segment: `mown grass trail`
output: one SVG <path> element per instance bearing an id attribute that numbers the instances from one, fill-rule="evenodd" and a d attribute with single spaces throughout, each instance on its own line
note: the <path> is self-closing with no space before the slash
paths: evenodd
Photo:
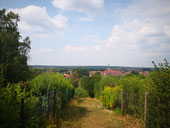
<path id="1" fill-rule="evenodd" d="M 132 117 L 126 116 L 124 117 L 119 114 L 114 113 L 113 111 L 109 111 L 102 108 L 102 105 L 99 100 L 90 98 L 83 98 L 79 99 L 73 99 L 69 105 L 64 111 L 63 121 L 62 124 L 62 128 L 142 128 L 140 121 Z"/>

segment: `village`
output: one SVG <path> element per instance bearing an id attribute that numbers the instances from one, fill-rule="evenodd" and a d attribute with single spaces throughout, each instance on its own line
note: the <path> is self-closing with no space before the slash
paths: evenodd
<path id="1" fill-rule="evenodd" d="M 89 71 L 89 75 L 90 77 L 97 72 L 99 72 L 101 76 L 120 76 L 129 74 L 133 71 L 124 72 L 121 70 L 116 70 L 110 69 L 108 66 L 107 70 L 103 71 Z M 139 74 L 148 75 L 149 72 L 147 71 L 135 71 L 138 72 Z M 69 74 L 64 73 L 64 77 L 71 77 L 72 72 L 70 69 Z"/>

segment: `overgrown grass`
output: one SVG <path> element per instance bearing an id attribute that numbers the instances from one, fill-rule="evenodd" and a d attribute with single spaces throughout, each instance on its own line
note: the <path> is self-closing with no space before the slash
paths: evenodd
<path id="1" fill-rule="evenodd" d="M 137 118 L 128 116 L 124 117 L 117 113 L 120 113 L 120 110 L 115 108 L 116 112 L 115 111 L 107 110 L 103 109 L 102 104 L 99 100 L 90 98 L 77 98 L 73 100 L 72 100 L 67 108 L 64 109 L 64 111 L 62 119 L 63 119 L 62 124 L 62 128 L 142 128 L 141 121 Z"/>

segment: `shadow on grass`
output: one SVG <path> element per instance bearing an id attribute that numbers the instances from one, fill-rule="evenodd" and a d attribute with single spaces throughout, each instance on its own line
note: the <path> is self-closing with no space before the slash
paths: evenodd
<path id="1" fill-rule="evenodd" d="M 77 100 L 78 104 L 80 104 L 84 102 L 84 99 L 80 98 L 78 99 Z"/>
<path id="2" fill-rule="evenodd" d="M 88 111 L 86 107 L 74 106 L 69 106 L 63 110 L 62 119 L 64 121 L 77 121 L 81 119 L 82 117 L 86 116 L 86 115 Z"/>

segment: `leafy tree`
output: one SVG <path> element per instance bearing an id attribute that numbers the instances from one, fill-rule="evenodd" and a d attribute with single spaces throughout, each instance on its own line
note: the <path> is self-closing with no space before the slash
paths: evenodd
<path id="1" fill-rule="evenodd" d="M 102 79 L 101 78 L 100 72 L 96 72 L 92 75 L 91 79 L 92 77 L 93 84 L 94 84 Z"/>
<path id="2" fill-rule="evenodd" d="M 73 72 L 71 76 L 71 82 L 76 89 L 78 87 L 79 79 L 77 72 Z"/>
<path id="3" fill-rule="evenodd" d="M 100 98 L 101 94 L 102 96 L 102 91 L 103 91 L 105 86 L 115 87 L 113 86 L 115 86 L 117 81 L 115 77 L 116 76 L 109 76 L 105 77 L 106 76 L 102 77 L 100 81 L 96 82 L 94 85 L 94 94 L 96 98 Z"/>
<path id="4" fill-rule="evenodd" d="M 79 78 L 80 78 L 85 75 L 85 76 L 89 76 L 89 71 L 87 69 L 78 67 L 76 68 L 74 68 L 72 72 L 76 72 L 77 73 Z"/>
<path id="5" fill-rule="evenodd" d="M 80 88 L 76 88 L 75 91 L 75 97 L 80 98 L 88 97 L 88 95 L 87 91 L 83 90 L 85 89 Z"/>
<path id="6" fill-rule="evenodd" d="M 92 77 L 87 76 L 83 76 L 80 80 L 81 87 L 86 90 L 89 94 L 89 96 L 93 98 L 94 96 L 94 87 L 95 83 L 100 81 L 101 80 L 101 76 L 99 72 L 96 72 L 96 73 L 92 75 Z"/>
<path id="7" fill-rule="evenodd" d="M 80 80 L 81 87 L 86 91 L 88 92 L 89 96 L 91 96 L 92 98 L 93 92 L 93 85 L 91 83 L 91 78 L 88 76 L 83 76 Z"/>
<path id="8" fill-rule="evenodd" d="M 18 29 L 19 16 L 18 15 L 13 13 L 13 12 L 6 13 L 6 11 L 7 10 L 4 9 L 0 10 L 0 78 L 1 82 L 13 82 L 26 81 L 29 75 L 29 71 L 30 73 L 28 66 L 27 67 L 28 54 L 30 51 L 31 47 L 30 46 L 30 42 L 31 44 L 29 37 L 27 37 L 21 41 L 20 41 L 22 38 Z"/>
<path id="9" fill-rule="evenodd" d="M 133 75 L 137 76 L 140 75 L 138 71 L 132 70 L 134 71 L 130 71 L 132 72 L 125 76 L 135 76 Z"/>
<path id="10" fill-rule="evenodd" d="M 153 62 L 155 69 L 156 70 L 149 75 L 149 80 L 148 84 L 149 88 L 150 104 L 149 115 L 149 126 L 152 127 L 158 127 L 165 128 L 170 126 L 170 113 L 169 109 L 170 105 L 170 66 L 166 59 L 165 58 L 165 63 L 159 63 L 158 66 Z"/>

